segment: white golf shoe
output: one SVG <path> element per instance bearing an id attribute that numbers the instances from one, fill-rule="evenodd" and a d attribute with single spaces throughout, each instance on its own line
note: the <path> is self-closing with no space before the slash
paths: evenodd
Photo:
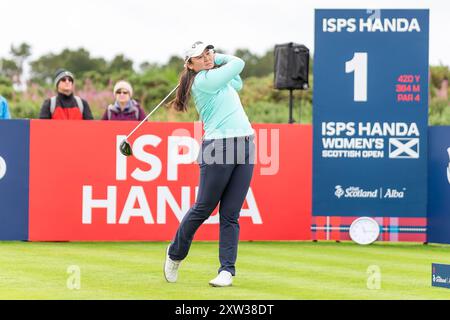
<path id="1" fill-rule="evenodd" d="M 209 282 L 210 285 L 214 287 L 224 287 L 231 286 L 232 284 L 232 275 L 230 272 L 226 271 L 221 271 L 216 278 L 215 278 Z"/>
<path id="2" fill-rule="evenodd" d="M 166 251 L 166 257 L 164 267 L 164 274 L 166 281 L 170 283 L 174 283 L 177 281 L 178 273 L 178 269 L 181 262 L 181 261 L 172 260 L 169 256 L 169 253 L 170 243 Z"/>

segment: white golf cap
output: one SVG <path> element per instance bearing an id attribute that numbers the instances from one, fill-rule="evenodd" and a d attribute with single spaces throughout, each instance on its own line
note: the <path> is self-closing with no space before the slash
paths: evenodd
<path id="1" fill-rule="evenodd" d="M 214 47 L 213 45 L 202 43 L 204 42 L 198 41 L 197 41 L 188 48 L 185 52 L 185 56 L 184 61 L 187 62 L 190 58 L 199 56 L 203 53 L 205 49 L 213 49 Z"/>

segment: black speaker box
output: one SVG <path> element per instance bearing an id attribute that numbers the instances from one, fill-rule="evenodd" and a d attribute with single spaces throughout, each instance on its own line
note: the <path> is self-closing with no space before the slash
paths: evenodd
<path id="1" fill-rule="evenodd" d="M 306 46 L 294 43 L 291 43 L 276 45 L 274 52 L 275 57 L 274 70 L 274 87 L 277 89 L 287 89 L 291 90 L 300 89 L 307 90 L 309 86 L 308 82 L 309 66 L 309 50 Z"/>

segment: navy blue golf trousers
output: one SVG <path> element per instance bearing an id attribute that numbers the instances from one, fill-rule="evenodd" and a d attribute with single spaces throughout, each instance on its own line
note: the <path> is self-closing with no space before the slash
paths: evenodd
<path id="1" fill-rule="evenodd" d="M 199 187 L 196 201 L 183 218 L 169 249 L 169 257 L 173 260 L 183 260 L 187 255 L 195 233 L 200 226 L 211 214 L 220 202 L 219 211 L 220 230 L 219 239 L 219 255 L 220 265 L 219 272 L 224 270 L 229 271 L 234 277 L 239 237 L 239 215 L 250 185 L 253 173 L 255 148 L 254 135 L 250 136 L 221 139 L 204 140 L 199 156 L 200 176 Z"/>

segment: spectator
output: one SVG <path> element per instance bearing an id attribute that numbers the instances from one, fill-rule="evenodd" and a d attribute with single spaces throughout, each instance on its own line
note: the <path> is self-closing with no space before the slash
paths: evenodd
<path id="1" fill-rule="evenodd" d="M 54 83 L 57 90 L 57 95 L 45 100 L 41 108 L 39 119 L 75 120 L 92 120 L 93 118 L 89 105 L 86 101 L 73 94 L 74 90 L 74 75 L 69 71 L 62 69 L 58 69 L 55 75 Z"/>
<path id="2" fill-rule="evenodd" d="M 138 102 L 132 99 L 133 91 L 132 86 L 128 82 L 124 81 L 120 81 L 115 84 L 113 92 L 115 96 L 115 100 L 114 104 L 108 106 L 101 120 L 136 120 L 141 121 L 146 117 L 145 112 Z"/>
<path id="3" fill-rule="evenodd" d="M 11 116 L 9 110 L 8 104 L 6 99 L 0 95 L 0 119 L 11 119 Z"/>

